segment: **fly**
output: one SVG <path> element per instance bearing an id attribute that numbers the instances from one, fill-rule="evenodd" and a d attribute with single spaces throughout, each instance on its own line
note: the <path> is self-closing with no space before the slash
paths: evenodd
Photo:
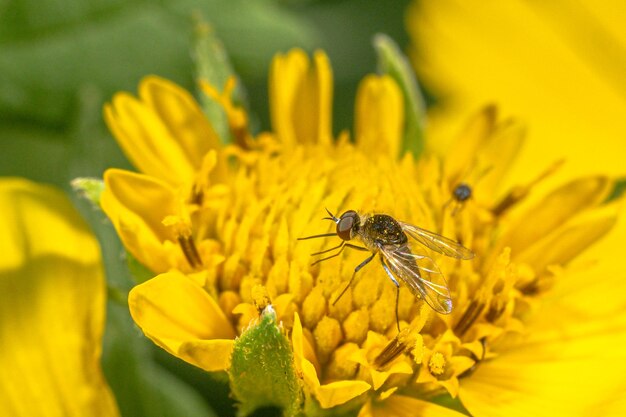
<path id="1" fill-rule="evenodd" d="M 346 247 L 357 250 L 371 252 L 369 256 L 355 268 L 352 276 L 346 287 L 332 303 L 334 305 L 349 288 L 357 272 L 374 259 L 378 255 L 382 267 L 397 288 L 396 297 L 396 320 L 397 318 L 399 287 L 402 282 L 416 297 L 421 298 L 434 310 L 441 314 L 449 314 L 452 310 L 452 302 L 446 280 L 439 268 L 431 258 L 416 251 L 414 243 L 416 242 L 434 251 L 456 259 L 468 260 L 474 258 L 474 253 L 457 242 L 440 235 L 407 223 L 401 222 L 386 214 L 369 214 L 361 215 L 353 210 L 346 211 L 338 218 L 327 210 L 330 217 L 323 218 L 336 222 L 336 232 L 299 238 L 299 240 L 333 236 L 337 236 L 343 240 L 338 246 L 312 254 L 313 257 L 337 250 L 335 254 L 316 260 L 314 264 L 339 256 Z M 356 239 L 364 246 L 355 245 L 347 242 Z"/>

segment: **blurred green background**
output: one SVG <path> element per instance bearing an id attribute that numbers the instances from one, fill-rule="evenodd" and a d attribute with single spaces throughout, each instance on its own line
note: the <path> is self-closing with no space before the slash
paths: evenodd
<path id="1" fill-rule="evenodd" d="M 0 176 L 19 176 L 58 186 L 69 194 L 91 225 L 102 244 L 110 296 L 104 347 L 103 366 L 124 417 L 236 415 L 228 394 L 226 375 L 209 375 L 170 356 L 147 341 L 131 321 L 124 300 L 132 281 L 121 246 L 113 229 L 102 214 L 74 195 L 69 184 L 74 177 L 99 176 L 109 167 L 131 168 L 102 121 L 102 106 L 118 90 L 135 92 L 139 81 L 146 74 L 156 74 L 172 80 L 189 89 L 194 90 L 194 66 L 192 58 L 193 16 L 201 15 L 214 29 L 216 36 L 222 40 L 245 87 L 253 123 L 257 130 L 269 129 L 267 90 L 268 68 L 273 54 L 297 46 L 309 51 L 321 47 L 329 56 L 334 70 L 334 132 L 351 127 L 356 87 L 362 76 L 376 70 L 376 58 L 371 39 L 375 33 L 387 33 L 403 48 L 408 44 L 403 19 L 408 0 L 348 0 L 344 1 L 268 0 L 205 0 L 124 1 L 120 0 L 0 0 Z M 259 414 L 272 415 L 277 410 L 265 410 Z"/>

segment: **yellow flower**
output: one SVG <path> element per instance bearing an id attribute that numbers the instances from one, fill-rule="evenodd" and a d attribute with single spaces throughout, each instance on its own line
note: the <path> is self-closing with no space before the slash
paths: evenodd
<path id="1" fill-rule="evenodd" d="M 626 83 L 623 75 L 626 71 L 626 11 L 620 2 L 584 0 L 580 1 L 528 2 L 517 0 L 502 2 L 490 2 L 449 0 L 439 1 L 413 1 L 407 16 L 407 28 L 414 43 L 411 53 L 414 65 L 425 85 L 442 100 L 430 120 L 442 133 L 440 139 L 457 125 L 451 122 L 476 107 L 488 102 L 496 102 L 507 113 L 521 118 L 528 123 L 532 133 L 519 157 L 520 163 L 513 167 L 512 176 L 519 180 L 526 175 L 528 168 L 548 165 L 553 159 L 565 157 L 567 161 L 562 170 L 561 177 L 593 173 L 602 165 L 603 172 L 613 175 L 625 175 L 622 156 L 626 151 L 626 120 L 622 116 L 626 110 Z"/>
<path id="2" fill-rule="evenodd" d="M 617 204 L 604 204 L 613 182 L 604 176 L 578 178 L 538 199 L 526 198 L 538 180 L 533 177 L 511 190 L 499 183 L 523 139 L 524 131 L 513 123 L 500 121 L 492 107 L 478 113 L 443 160 L 433 156 L 398 155 L 403 134 L 403 99 L 399 87 L 387 76 L 366 76 L 357 93 L 354 142 L 345 133 L 330 141 L 330 70 L 326 56 L 317 52 L 313 68 L 303 52 L 296 50 L 274 60 L 270 85 L 273 130 L 223 148 L 213 144 L 197 164 L 178 168 L 180 150 L 171 152 L 175 159 L 160 163 L 171 171 L 135 173 L 118 170 L 107 170 L 102 205 L 131 254 L 159 275 L 135 287 L 128 296 L 132 316 L 148 337 L 169 352 L 208 371 L 228 370 L 235 337 L 251 327 L 269 302 L 290 338 L 295 368 L 302 379 L 306 412 L 313 415 L 338 406 L 338 413 L 360 410 L 360 415 L 460 415 L 429 400 L 447 394 L 460 397 L 463 405 L 480 416 L 480 402 L 493 395 L 482 388 L 490 377 L 505 390 L 516 383 L 497 371 L 515 361 L 533 386 L 524 386 L 527 398 L 512 398 L 532 414 L 599 404 L 606 398 L 597 387 L 591 396 L 580 395 L 597 382 L 590 372 L 605 356 L 615 361 L 603 372 L 610 382 L 617 382 L 625 370 L 619 342 L 625 323 L 605 325 L 600 315 L 589 312 L 589 320 L 575 312 L 591 310 L 586 297 L 571 298 L 575 278 L 593 274 L 589 266 L 571 261 L 610 230 L 617 218 Z M 461 242 L 477 254 L 471 262 L 437 256 L 424 248 L 423 254 L 432 256 L 447 278 L 453 302 L 453 313 L 440 316 L 403 286 L 400 290 L 396 313 L 396 290 L 379 264 L 363 268 L 347 291 L 335 302 L 365 254 L 348 249 L 341 255 L 312 266 L 310 254 L 338 246 L 338 238 L 296 240 L 329 230 L 329 223 L 320 221 L 325 207 L 337 213 L 350 209 L 387 214 Z M 123 148 L 132 146 L 136 157 L 146 154 L 168 158 L 170 154 L 159 149 L 189 149 L 190 142 L 213 139 L 206 128 L 180 133 L 186 142 L 176 145 L 179 127 L 208 126 L 197 106 L 187 99 L 188 93 L 152 76 L 141 83 L 140 92 L 151 88 L 161 101 L 138 100 L 144 116 L 118 111 L 115 97 L 107 120 L 116 136 L 120 126 L 134 125 L 141 136 L 117 138 Z M 459 180 L 476 175 L 472 199 L 453 203 L 453 192 Z M 168 129 L 152 128 L 152 122 L 165 112 L 160 106 L 187 117 L 184 125 L 158 121 Z M 615 292 L 605 292 L 605 314 L 614 314 L 625 305 Z M 558 370 L 544 385 L 536 373 Z M 563 402 L 569 390 L 577 393 L 576 401 Z M 230 128 L 248 132 L 231 119 Z M 207 93 L 224 99 L 212 86 Z M 176 172 L 189 173 L 183 178 L 170 178 Z"/>
<path id="3" fill-rule="evenodd" d="M 0 182 L 0 205 L 2 213 L 2 234 L 0 238 L 1 259 L 0 264 L 0 414 L 4 416 L 119 416 L 115 401 L 105 381 L 100 367 L 101 341 L 104 323 L 105 301 L 105 288 L 98 244 L 65 196 L 51 187 L 34 184 L 25 180 L 4 178 Z"/>

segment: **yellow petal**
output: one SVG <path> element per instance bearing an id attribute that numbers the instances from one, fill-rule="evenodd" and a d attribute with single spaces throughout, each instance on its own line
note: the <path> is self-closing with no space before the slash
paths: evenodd
<path id="1" fill-rule="evenodd" d="M 623 52 L 626 48 L 626 10 L 621 2 L 583 0 L 579 2 L 530 2 L 519 0 L 500 2 L 464 2 L 460 0 L 431 1 L 415 1 L 408 18 L 408 27 L 415 45 L 413 61 L 425 84 L 443 98 L 448 115 L 463 113 L 461 109 L 472 109 L 491 101 L 501 104 L 505 113 L 519 116 L 530 126 L 531 132 L 511 178 L 519 180 L 527 177 L 528 169 L 549 166 L 556 159 L 566 157 L 568 162 L 559 173 L 563 178 L 595 172 L 598 167 L 613 175 L 624 173 L 623 156 L 626 152 L 626 117 L 626 84 L 623 76 L 626 66 Z"/>
<path id="2" fill-rule="evenodd" d="M 526 211 L 526 215 L 520 216 L 520 220 L 515 224 L 511 226 L 506 235 L 500 241 L 501 245 L 510 246 L 513 254 L 519 253 L 534 244 L 540 239 L 563 224 L 576 214 L 586 209 L 593 207 L 603 201 L 610 191 L 612 182 L 606 177 L 599 176 L 579 179 L 563 185 L 552 192 Z M 528 219 L 532 219 L 532 225 L 528 224 Z"/>
<path id="3" fill-rule="evenodd" d="M 298 143 L 316 143 L 329 144 L 332 139 L 332 71 L 327 57 L 321 50 L 314 53 L 314 67 L 310 68 L 309 59 L 305 52 L 299 49 L 294 49 L 285 55 L 279 54 L 273 60 L 270 73 L 269 87 L 270 91 L 270 110 L 273 130 L 284 144 L 292 146 Z"/>
<path id="4" fill-rule="evenodd" d="M 105 287 L 98 244 L 65 196 L 51 187 L 38 185 L 20 179 L 2 179 L 0 183 L 0 199 L 1 223 L 0 248 L 3 254 L 0 260 L 0 415 L 7 416 L 119 416 L 114 399 L 104 379 L 100 366 L 101 346 L 105 309 Z"/>
<path id="5" fill-rule="evenodd" d="M 316 391 L 316 396 L 322 408 L 331 408 L 335 406 L 343 404 L 357 397 L 371 388 L 369 384 L 363 381 L 355 380 L 343 380 L 320 386 Z"/>
<path id="6" fill-rule="evenodd" d="M 467 180 L 466 178 L 471 168 L 475 163 L 475 157 L 478 151 L 494 131 L 497 118 L 497 110 L 495 106 L 486 106 L 470 118 L 457 137 L 453 145 L 446 154 L 445 164 L 446 174 L 453 184 Z"/>
<path id="7" fill-rule="evenodd" d="M 181 251 L 178 246 L 164 245 L 166 241 L 174 242 L 176 238 L 173 234 L 172 230 L 163 225 L 162 221 L 168 216 L 173 216 L 177 214 L 176 194 L 172 188 L 162 181 L 145 175 L 117 169 L 109 169 L 104 174 L 105 189 L 101 197 L 101 204 L 102 208 L 112 222 L 127 250 L 137 259 L 155 273 L 164 272 L 177 265 L 186 265 Z"/>
<path id="8" fill-rule="evenodd" d="M 208 151 L 220 147 L 219 139 L 196 101 L 188 91 L 168 80 L 155 76 L 148 76 L 143 79 L 139 87 L 139 95 L 141 99 L 161 120 L 165 125 L 172 138 L 174 138 L 189 162 L 196 171 L 201 167 L 203 158 Z M 164 173 L 169 177 L 171 173 Z"/>
<path id="9" fill-rule="evenodd" d="M 460 417 L 465 415 L 458 412 L 434 403 L 405 396 L 397 395 L 393 395 L 382 402 L 368 402 L 361 410 L 358 417 L 407 417 L 411 416 L 428 417 Z"/>
<path id="10" fill-rule="evenodd" d="M 567 278 L 557 280 L 555 287 L 546 295 L 541 307 L 526 325 L 527 338 L 520 346 L 493 359 L 479 364 L 474 373 L 461 381 L 460 398 L 471 414 L 479 416 L 552 416 L 556 415 L 579 416 L 620 416 L 626 414 L 626 403 L 621 401 L 626 383 L 626 354 L 623 348 L 626 344 L 626 298 L 622 297 L 626 290 L 626 281 L 623 277 L 622 244 L 626 235 L 626 223 L 622 217 L 616 228 L 607 237 L 607 244 L 598 244 L 596 252 L 603 255 L 596 268 L 579 269 L 568 273 Z"/>
<path id="11" fill-rule="evenodd" d="M 533 266 L 536 271 L 540 271 L 547 266 L 555 264 L 563 265 L 576 257 L 612 229 L 617 219 L 616 207 L 612 205 L 594 210 L 573 222 L 551 233 L 547 237 L 514 258 Z"/>
<path id="12" fill-rule="evenodd" d="M 193 167 L 182 149 L 157 114 L 144 103 L 125 93 L 119 93 L 114 96 L 112 104 L 106 104 L 104 108 L 104 116 L 108 126 L 125 154 L 135 167 L 142 172 L 168 182 L 174 185 L 189 183 L 193 180 Z"/>
<path id="13" fill-rule="evenodd" d="M 182 343 L 178 351 L 180 357 L 190 363 L 207 371 L 220 371 L 230 368 L 231 356 L 234 344 L 234 339 L 217 339 L 213 340 L 199 340 Z"/>
<path id="14" fill-rule="evenodd" d="M 385 155 L 397 158 L 403 139 L 404 119 L 404 103 L 402 93 L 400 89 L 392 78 L 388 76 L 369 75 L 362 80 L 357 93 L 355 113 L 355 137 L 359 147 L 367 154 L 372 156 Z"/>
<path id="15" fill-rule="evenodd" d="M 215 300 L 190 278 L 179 272 L 175 271 L 162 274 L 133 288 L 129 295 L 129 306 L 132 317 L 146 335 L 157 344 L 174 355 L 195 365 L 208 370 L 225 369 L 230 362 L 230 353 L 235 333 L 231 325 Z"/>

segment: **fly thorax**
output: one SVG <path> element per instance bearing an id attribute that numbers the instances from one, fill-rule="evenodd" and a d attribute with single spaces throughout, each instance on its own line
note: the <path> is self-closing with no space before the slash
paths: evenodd
<path id="1" fill-rule="evenodd" d="M 373 242 L 377 244 L 388 245 L 392 244 L 396 245 L 406 243 L 408 239 L 399 223 L 395 219 L 390 216 L 382 214 L 378 214 L 370 216 L 366 219 L 362 227 L 363 228 L 361 235 Z"/>

